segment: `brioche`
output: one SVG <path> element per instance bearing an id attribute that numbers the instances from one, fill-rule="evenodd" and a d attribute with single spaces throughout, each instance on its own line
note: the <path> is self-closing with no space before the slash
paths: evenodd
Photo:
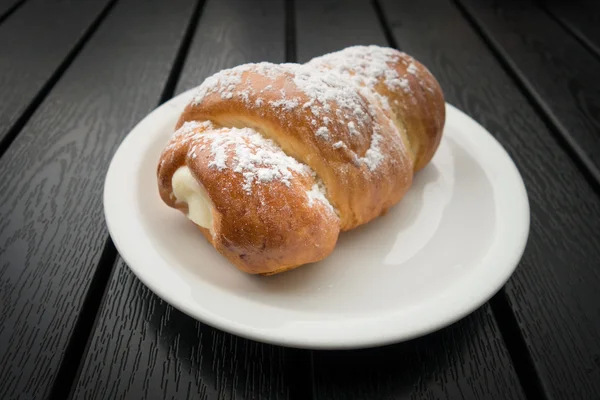
<path id="1" fill-rule="evenodd" d="M 440 85 L 425 67 L 409 55 L 393 49 L 375 46 L 354 46 L 298 64 L 252 63 L 223 70 L 208 78 L 199 86 L 192 101 L 182 111 L 172 136 L 160 156 L 157 171 L 159 194 L 166 204 L 181 211 L 196 225 L 213 247 L 239 269 L 248 273 L 270 275 L 324 259 L 334 250 L 340 232 L 355 228 L 376 218 L 398 203 L 410 188 L 414 174 L 428 164 L 439 146 L 445 121 L 445 104 Z"/>

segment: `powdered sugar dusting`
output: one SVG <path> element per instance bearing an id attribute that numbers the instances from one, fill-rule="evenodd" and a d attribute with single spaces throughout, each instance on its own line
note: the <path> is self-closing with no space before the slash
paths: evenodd
<path id="1" fill-rule="evenodd" d="M 311 190 L 307 191 L 306 194 L 308 199 L 308 203 L 309 207 L 313 207 L 315 201 L 318 201 L 327 206 L 330 211 L 335 212 L 332 206 L 326 197 L 326 193 L 325 188 L 323 184 L 320 180 L 317 180 L 317 183 L 313 184 Z"/>
<path id="2" fill-rule="evenodd" d="M 315 134 L 317 136 L 326 140 L 328 140 L 330 139 L 329 132 L 328 128 L 324 127 L 319 127 L 321 128 L 318 128 Z"/>
<path id="3" fill-rule="evenodd" d="M 240 92 L 240 96 L 241 96 L 243 100 L 246 104 L 250 104 L 250 97 L 251 91 L 249 90 L 245 90 Z"/>
<path id="4" fill-rule="evenodd" d="M 227 168 L 226 162 L 227 160 L 227 153 L 225 148 L 219 147 L 211 147 L 213 159 L 209 162 L 208 166 L 212 168 L 217 168 L 218 170 L 222 170 Z"/>
<path id="5" fill-rule="evenodd" d="M 384 157 L 381 151 L 380 143 L 383 138 L 381 134 L 377 133 L 373 133 L 371 140 L 371 144 L 369 148 L 366 152 L 364 156 L 360 158 L 360 161 L 364 163 L 370 169 L 368 170 L 374 171 L 380 164 L 383 161 Z"/>
<path id="6" fill-rule="evenodd" d="M 408 80 L 404 78 L 400 78 L 399 81 L 399 86 L 406 92 L 410 92 L 409 80 L 408 82 Z"/>
<path id="7" fill-rule="evenodd" d="M 255 185 L 278 181 L 290 187 L 294 172 L 310 176 L 317 182 L 306 193 L 309 207 L 312 207 L 315 201 L 319 201 L 335 214 L 334 209 L 326 197 L 326 190 L 324 184 L 310 167 L 285 154 L 281 148 L 273 141 L 265 138 L 258 132 L 250 128 L 229 128 L 217 127 L 209 121 L 200 122 L 196 121 L 185 122 L 175 133 L 180 140 L 202 139 L 189 149 L 188 156 L 197 159 L 197 150 L 202 151 L 208 148 L 211 152 L 207 167 L 221 171 L 229 169 L 243 176 L 244 180 L 242 187 L 246 193 L 251 194 Z M 211 128 L 210 132 L 205 129 L 198 130 L 198 128 Z"/>
<path id="8" fill-rule="evenodd" d="M 186 146 L 196 138 L 204 133 L 209 129 L 215 128 L 211 121 L 187 121 L 182 124 L 182 126 L 173 133 L 169 142 L 163 150 L 159 167 L 162 168 L 167 159 L 172 160 L 175 155 L 174 151 L 181 146 Z M 195 158 L 194 149 L 195 151 L 195 146 L 188 148 L 188 154 L 193 158 Z"/>
<path id="9" fill-rule="evenodd" d="M 288 99 L 282 98 L 282 99 L 274 101 L 270 101 L 269 104 L 275 107 L 283 108 L 283 109 L 287 111 L 291 111 L 295 109 L 295 108 L 299 106 L 299 102 L 297 98 L 293 99 Z"/>
<path id="10" fill-rule="evenodd" d="M 173 133 L 169 144 L 165 147 L 164 152 L 167 152 L 172 150 L 176 147 L 189 142 L 195 137 L 204 133 L 206 130 L 214 128 L 213 122 L 209 121 L 187 121 L 182 124 L 182 126 Z"/>
<path id="11" fill-rule="evenodd" d="M 331 53 L 313 59 L 308 63 L 322 66 L 326 66 L 330 69 L 335 71 L 360 86 L 365 86 L 372 89 L 381 81 L 385 84 L 390 91 L 396 90 L 400 88 L 410 93 L 410 87 L 406 78 L 399 75 L 395 68 L 391 68 L 390 65 L 398 62 L 400 58 L 400 53 L 390 48 L 382 47 L 372 45 L 370 46 L 352 46 L 339 51 Z M 416 66 L 412 62 L 408 68 L 407 72 L 414 74 L 416 73 Z"/>
<path id="12" fill-rule="evenodd" d="M 182 138 L 187 137 L 198 129 L 203 130 L 209 129 L 214 127 L 211 121 L 187 121 L 182 124 L 182 126 L 173 133 L 172 138 Z"/>
<path id="13" fill-rule="evenodd" d="M 233 97 L 233 91 L 229 88 L 235 88 L 235 86 L 241 82 L 243 70 L 239 69 L 225 69 L 209 77 L 201 84 L 196 93 L 193 102 L 196 104 L 200 103 L 207 95 L 219 92 L 222 99 L 225 99 Z"/>
<path id="14" fill-rule="evenodd" d="M 402 90 L 407 93 L 412 94 L 408 74 L 417 75 L 417 66 L 412 62 L 408 65 L 404 76 L 401 76 L 393 65 L 399 63 L 407 64 L 401 53 L 390 48 L 375 46 L 352 46 L 337 52 L 330 53 L 313 59 L 307 64 L 319 69 L 328 76 L 332 74 L 338 76 L 340 80 L 345 82 L 347 88 L 356 93 L 363 93 L 366 98 L 373 96 L 379 100 L 379 104 L 385 109 L 390 110 L 390 106 L 387 97 L 379 94 L 376 88 L 382 82 L 389 91 Z M 383 138 L 380 132 L 381 127 L 375 124 L 371 133 L 371 142 L 369 148 L 362 157 L 357 157 L 357 161 L 367 166 L 370 171 L 374 171 L 384 160 L 384 154 L 380 146 Z M 363 128 L 357 125 L 352 121 L 347 122 L 348 131 L 351 136 L 358 136 L 362 134 Z M 368 107 L 368 113 L 373 119 L 377 112 L 374 104 L 370 103 Z M 337 149 L 342 147 L 343 142 L 337 142 L 332 145 Z M 364 115 L 359 121 L 364 120 Z"/>
<path id="15" fill-rule="evenodd" d="M 223 100 L 230 99 L 237 95 L 241 97 L 245 102 L 249 102 L 249 97 L 255 92 L 251 89 L 251 85 L 248 89 L 240 91 L 236 90 L 242 81 L 244 73 L 251 71 L 260 74 L 269 79 L 275 79 L 282 74 L 285 70 L 283 65 L 264 62 L 259 63 L 253 63 L 243 64 L 233 68 L 222 70 L 207 78 L 198 88 L 193 99 L 193 103 L 197 105 L 207 96 L 218 92 Z M 267 88 L 262 90 L 268 90 Z"/>
<path id="16" fill-rule="evenodd" d="M 254 185 L 276 181 L 280 181 L 288 187 L 293 176 L 291 172 L 304 173 L 311 173 L 309 167 L 288 156 L 270 139 L 266 139 L 256 131 L 248 128 L 237 129 L 233 128 L 227 128 L 228 130 L 225 134 L 221 132 L 206 133 L 205 138 L 209 141 L 211 159 L 208 164 L 209 168 L 213 168 L 219 170 L 230 169 L 237 173 L 242 174 L 244 178 L 243 189 L 250 194 Z"/>
<path id="17" fill-rule="evenodd" d="M 354 122 L 350 121 L 347 125 L 348 125 L 349 133 L 353 136 L 357 136 L 361 133 L 356 129 L 356 126 Z"/>
<path id="18" fill-rule="evenodd" d="M 283 64 L 261 63 L 246 64 L 220 72 L 207 79 L 199 88 L 193 102 L 199 104 L 207 95 L 215 93 L 226 100 L 236 96 L 251 107 L 273 107 L 284 112 L 296 112 L 300 108 L 310 113 L 309 121 L 317 138 L 330 142 L 334 149 L 348 148 L 347 144 L 340 140 L 331 117 L 334 108 L 336 120 L 346 125 L 350 136 L 370 135 L 370 146 L 361 158 L 356 155 L 357 161 L 366 165 L 373 172 L 383 161 L 385 156 L 380 146 L 383 138 L 379 124 L 380 107 L 390 110 L 387 97 L 380 94 L 376 89 L 380 89 L 382 83 L 390 91 L 402 90 L 411 94 L 410 75 L 417 75 L 417 66 L 412 62 L 408 63 L 401 53 L 390 48 L 375 46 L 354 46 L 316 58 L 305 64 Z M 236 157 L 252 170 L 243 172 L 247 183 L 268 181 L 276 178 L 287 183 L 289 169 L 277 167 L 275 159 L 268 159 L 260 167 L 251 155 L 245 154 L 246 158 L 240 158 L 243 153 Z M 260 92 L 270 91 L 268 102 L 261 98 L 258 91 L 253 89 L 244 75 L 248 70 L 272 80 L 273 84 L 267 84 Z M 275 79 L 289 79 L 308 97 L 307 101 L 294 97 L 286 97 L 286 89 L 280 88 L 274 93 Z M 211 167 L 225 168 L 227 160 L 227 154 L 215 148 Z M 401 62 L 407 69 L 402 77 L 393 65 Z M 236 154 L 245 146 L 239 141 L 235 150 Z M 266 165 L 273 167 L 269 170 L 259 170 Z M 246 160 L 254 160 L 249 165 Z"/>
<path id="19" fill-rule="evenodd" d="M 407 72 L 411 74 L 416 75 L 417 71 L 416 65 L 412 62 L 411 62 L 407 68 Z"/>
<path id="20" fill-rule="evenodd" d="M 311 99 L 302 106 L 310 109 L 313 115 L 318 117 L 321 113 L 321 109 L 327 112 L 332 109 L 330 103 L 334 104 L 344 112 L 354 116 L 360 124 L 364 124 L 369 117 L 365 111 L 366 102 L 353 85 L 349 85 L 345 79 L 334 71 L 328 71 L 320 69 L 310 63 L 297 66 L 293 80 L 297 87 L 301 90 Z"/>

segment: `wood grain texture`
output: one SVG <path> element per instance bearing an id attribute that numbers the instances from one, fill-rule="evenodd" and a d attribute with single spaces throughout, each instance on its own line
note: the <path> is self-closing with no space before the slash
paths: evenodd
<path id="1" fill-rule="evenodd" d="M 598 57 L 600 57 L 600 3 L 592 0 L 575 0 L 571 1 L 553 0 L 543 0 L 544 8 L 571 33 L 576 36 L 578 40 Z"/>
<path id="2" fill-rule="evenodd" d="M 114 151 L 129 129 L 158 103 L 194 5 L 192 0 L 165 2 L 158 0 L 124 0 L 118 4 L 0 160 L 0 346 L 0 399 L 46 398 L 52 385 L 107 238 L 102 208 L 102 192 L 106 170 Z"/>
<path id="3" fill-rule="evenodd" d="M 123 262 L 119 261 L 110 284 L 73 398 L 78 399 L 219 399 L 286 399 L 298 394 L 294 381 L 307 372 L 298 369 L 296 350 L 289 350 L 239 338 L 207 326 L 184 314 L 165 303 L 140 282 Z"/>
<path id="4" fill-rule="evenodd" d="M 510 68 L 530 93 L 569 145 L 600 183 L 600 90 L 600 81 L 597 76 L 600 69 L 600 61 L 582 46 L 532 0 L 507 0 L 503 1 L 491 0 L 476 1 L 470 0 L 458 0 L 496 50 L 508 63 Z"/>
<path id="5" fill-rule="evenodd" d="M 0 24 L 24 2 L 24 0 L 0 0 Z"/>
<path id="6" fill-rule="evenodd" d="M 110 0 L 59 0 L 43 1 L 33 0 L 23 5 L 0 26 L 0 92 L 2 96 L 0 103 L 0 143 L 5 139 L 8 132 L 40 93 L 93 22 L 107 5 Z"/>
<path id="7" fill-rule="evenodd" d="M 489 307 L 485 306 L 459 322 L 442 330 L 420 338 L 391 346 L 370 349 L 351 351 L 315 352 L 314 359 L 316 399 L 438 399 L 526 399 L 522 391 L 508 359 L 506 350 Z"/>
<path id="8" fill-rule="evenodd" d="M 453 4 L 446 0 L 426 0 L 405 2 L 401 5 L 391 0 L 381 2 L 400 46 L 428 66 L 441 83 L 447 101 L 465 111 L 493 133 L 513 158 L 525 181 L 531 209 L 531 227 L 529 240 L 521 263 L 505 287 L 505 292 L 514 311 L 547 397 L 557 399 L 600 399 L 600 304 L 598 300 L 600 247 L 598 233 L 600 229 L 600 200 L 546 126 L 483 42 Z"/>
<path id="9" fill-rule="evenodd" d="M 488 304 L 461 322 L 434 334 L 412 341 L 382 348 L 356 351 L 313 351 L 315 399 L 386 399 L 419 398 L 453 399 L 458 398 L 518 399 L 524 397 L 507 351 L 491 311 Z M 363 44 L 388 45 L 384 32 L 371 2 L 362 0 L 346 1 L 326 1 L 310 0 L 296 3 L 298 62 L 304 62 L 316 56 L 352 45 Z"/>
<path id="10" fill-rule="evenodd" d="M 266 61 L 277 62 L 283 62 L 285 54 L 284 0 L 256 0 L 252 2 L 248 2 L 241 0 L 209 0 L 205 6 L 201 20 L 193 41 L 176 89 L 176 95 L 199 85 L 208 77 L 219 70 L 246 63 Z"/>
<path id="11" fill-rule="evenodd" d="M 297 52 L 298 62 L 305 62 L 314 57 L 338 50 L 349 45 L 387 45 L 382 26 L 380 24 L 371 2 L 363 0 L 320 0 L 295 1 Z"/>
<path id="12" fill-rule="evenodd" d="M 309 381 L 308 353 L 259 343 L 228 334 L 196 321 L 165 303 L 139 282 L 123 262 L 119 261 L 107 292 L 74 395 L 74 399 L 177 399 L 181 398 L 220 399 L 305 399 L 306 388 L 305 381 Z M 284 1 L 210 0 L 205 4 L 176 92 L 181 92 L 198 85 L 207 77 L 220 69 L 252 61 L 284 62 Z"/>

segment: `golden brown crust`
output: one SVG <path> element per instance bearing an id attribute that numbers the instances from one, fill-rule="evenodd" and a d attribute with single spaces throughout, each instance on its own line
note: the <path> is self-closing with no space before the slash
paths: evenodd
<path id="1" fill-rule="evenodd" d="M 359 91 L 349 90 L 347 95 L 354 97 L 351 111 L 342 109 L 334 99 L 318 106 L 319 115 L 315 116 L 311 109 L 303 107 L 313 100 L 294 84 L 294 74 L 278 66 L 270 66 L 270 71 L 263 73 L 252 70 L 241 72 L 239 83 L 231 84 L 230 92 L 239 93 L 254 90 L 247 97 L 237 96 L 224 98 L 220 92 L 208 93 L 199 100 L 188 105 L 181 116 L 177 128 L 187 121 L 210 120 L 222 126 L 249 127 L 274 140 L 286 153 L 312 168 L 323 181 L 327 190 L 327 197 L 338 211 L 341 218 L 342 230 L 348 230 L 372 220 L 398 201 L 408 189 L 412 181 L 413 164 L 402 140 L 388 117 L 381 109 L 370 107 L 374 100 L 365 98 Z M 376 168 L 371 169 L 368 163 L 361 160 L 367 153 L 376 134 L 382 135 L 381 142 L 386 144 L 378 147 L 376 157 L 382 158 Z M 288 108 L 268 105 L 282 101 L 282 90 L 286 98 L 291 99 L 298 106 Z M 328 140 L 316 133 L 323 126 L 327 129 Z M 351 123 L 360 134 L 350 134 Z M 315 76 L 316 83 L 320 85 L 319 76 Z M 344 146 L 336 147 L 337 142 L 342 142 Z"/>
<path id="2" fill-rule="evenodd" d="M 315 58 L 309 62 L 321 68 L 328 69 L 339 69 L 343 74 L 351 75 L 354 80 L 362 86 L 369 86 L 369 79 L 377 67 L 377 63 L 383 61 L 388 69 L 395 72 L 391 78 L 384 73 L 376 78 L 376 84 L 372 87 L 379 95 L 383 96 L 389 107 L 388 111 L 397 128 L 407 143 L 413 158 L 415 171 L 419 170 L 429 163 L 438 148 L 441 138 L 445 121 L 445 101 L 440 85 L 428 69 L 414 58 L 405 53 L 389 48 L 380 49 L 375 46 L 356 46 Z M 379 53 L 383 53 L 385 60 L 377 60 Z"/>
<path id="3" fill-rule="evenodd" d="M 300 171 L 292 171 L 289 182 L 275 181 L 264 183 L 255 182 L 249 187 L 244 176 L 230 168 L 219 170 L 211 167 L 211 146 L 220 136 L 239 135 L 226 146 L 221 145 L 226 155 L 225 164 L 232 165 L 238 149 L 254 154 L 259 150 L 270 151 L 262 142 L 251 144 L 252 134 L 246 135 L 246 130 L 231 129 L 192 125 L 189 129 L 179 132 L 172 145 L 166 148 L 161 157 L 165 162 L 159 164 L 158 173 L 159 188 L 163 200 L 170 206 L 187 214 L 187 205 L 176 200 L 173 194 L 171 177 L 178 168 L 186 165 L 209 196 L 213 207 L 213 232 L 199 226 L 200 230 L 216 249 L 240 269 L 253 274 L 267 274 L 284 269 L 288 269 L 325 258 L 334 248 L 339 232 L 339 219 L 332 208 L 325 202 L 317 200 L 309 201 L 309 193 L 317 183 L 308 170 L 299 166 Z"/>
<path id="4" fill-rule="evenodd" d="M 405 97 L 393 92 L 386 92 L 387 96 L 390 100 L 390 104 L 395 113 L 395 121 L 402 121 L 405 131 L 415 158 L 415 171 L 422 169 L 428 164 L 435 153 L 441 140 L 445 119 L 445 101 L 439 84 L 427 68 L 408 55 L 402 53 L 401 58 L 404 62 L 397 63 L 395 67 L 399 74 L 408 78 L 412 96 Z M 414 73 L 407 72 L 408 66 L 414 66 Z"/>
<path id="5" fill-rule="evenodd" d="M 439 146 L 445 119 L 445 104 L 439 84 L 425 67 L 409 56 L 396 50 L 367 46 L 358 46 L 317 58 L 306 64 L 250 64 L 223 71 L 208 79 L 199 87 L 198 94 L 182 113 L 176 127 L 178 132 L 162 154 L 158 170 L 158 179 L 161 198 L 170 206 L 187 213 L 186 205 L 177 203 L 172 192 L 171 179 L 178 168 L 186 164 L 208 194 L 213 205 L 213 230 L 200 229 L 216 249 L 240 269 L 249 273 L 272 274 L 323 259 L 333 251 L 339 232 L 364 224 L 383 214 L 403 197 L 412 183 L 413 174 L 429 162 Z M 266 151 L 281 152 L 299 162 L 303 169 L 294 170 L 288 180 L 275 180 L 249 186 L 244 174 L 254 174 L 238 166 L 235 149 L 226 147 L 226 158 L 220 161 L 223 168 L 215 168 L 214 144 L 232 135 L 247 138 L 253 132 L 273 141 L 276 147 L 258 141 L 247 148 L 243 141 L 233 145 L 255 153 Z M 326 201 L 313 201 L 307 194 L 322 182 L 334 211 Z"/>

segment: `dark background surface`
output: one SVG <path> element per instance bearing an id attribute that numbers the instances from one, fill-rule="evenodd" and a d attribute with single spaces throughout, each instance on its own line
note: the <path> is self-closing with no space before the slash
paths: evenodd
<path id="1" fill-rule="evenodd" d="M 282 0 L 37 0 L 15 1 L 0 0 L 0 287 L 0 399 L 173 399 L 177 398 L 242 399 L 599 399 L 600 391 L 600 4 L 591 1 L 395 0 L 300 1 Z M 300 62 L 356 43 L 398 47 L 422 61 L 440 81 L 447 101 L 475 118 L 499 140 L 513 158 L 526 183 L 531 209 L 531 229 L 527 248 L 519 267 L 504 288 L 489 302 L 463 320 L 430 335 L 399 344 L 357 351 L 315 351 L 284 348 L 243 339 L 201 324 L 165 303 L 139 282 L 118 255 L 109 238 L 102 210 L 103 180 L 114 151 L 130 129 L 157 105 L 194 86 L 216 71 L 248 61 Z"/>

